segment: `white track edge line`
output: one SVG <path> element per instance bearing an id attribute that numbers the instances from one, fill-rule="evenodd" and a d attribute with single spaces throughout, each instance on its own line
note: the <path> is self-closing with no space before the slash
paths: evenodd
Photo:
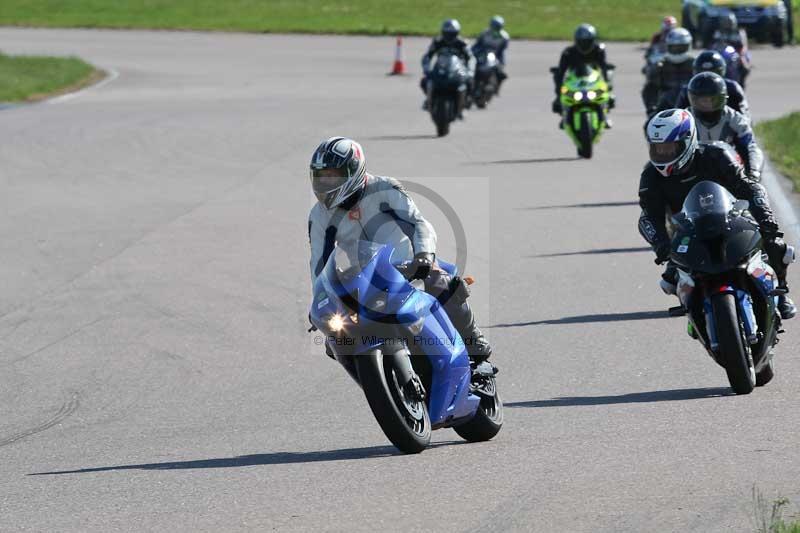
<path id="1" fill-rule="evenodd" d="M 60 103 L 71 100 L 80 96 L 89 91 L 99 89 L 117 79 L 120 75 L 118 71 L 114 69 L 105 69 L 109 76 L 97 83 L 83 88 L 77 91 L 58 96 L 44 101 L 43 103 L 52 104 Z"/>

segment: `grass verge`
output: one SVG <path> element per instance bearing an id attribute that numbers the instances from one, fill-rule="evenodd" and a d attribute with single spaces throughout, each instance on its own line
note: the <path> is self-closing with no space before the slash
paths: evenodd
<path id="1" fill-rule="evenodd" d="M 427 0 L 408 0 L 401 3 L 378 0 L 193 0 L 3 0 L 0 9 L 0 25 L 72 27 L 143 28 L 217 30 L 259 32 L 277 32 L 430 35 L 438 31 L 441 20 L 451 17 L 459 19 L 466 35 L 474 35 L 486 27 L 489 17 L 495 14 L 504 15 L 511 36 L 545 39 L 570 39 L 576 24 L 590 22 L 597 26 L 602 38 L 610 40 L 645 40 L 658 28 L 662 16 L 669 14 L 680 15 L 680 4 L 675 0 L 452 0 L 446 2 L 431 2 Z"/>
<path id="2" fill-rule="evenodd" d="M 790 503 L 787 498 L 780 498 L 770 502 L 755 486 L 753 489 L 753 501 L 755 516 L 756 533 L 800 533 L 800 521 L 792 520 L 788 522 L 784 520 L 783 515 Z"/>
<path id="3" fill-rule="evenodd" d="M 0 102 L 12 102 L 37 101 L 52 96 L 80 89 L 95 82 L 104 77 L 104 72 L 95 69 L 90 65 L 75 57 L 60 58 L 56 57 L 22 56 L 10 56 L 0 53 Z"/>
<path id="4" fill-rule="evenodd" d="M 756 130 L 773 163 L 785 176 L 792 180 L 796 191 L 800 191 L 800 112 L 795 112 L 778 119 L 757 123 Z"/>

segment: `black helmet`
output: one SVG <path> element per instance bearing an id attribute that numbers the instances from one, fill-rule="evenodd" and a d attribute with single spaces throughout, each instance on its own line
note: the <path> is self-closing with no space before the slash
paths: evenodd
<path id="1" fill-rule="evenodd" d="M 732 33 L 738 31 L 738 22 L 735 14 L 730 11 L 726 11 L 728 12 L 722 15 L 719 21 L 719 27 L 721 31 L 728 33 Z"/>
<path id="2" fill-rule="evenodd" d="M 446 19 L 442 24 L 441 30 L 441 34 L 443 38 L 446 42 L 453 42 L 458 36 L 460 32 L 461 27 L 459 21 L 455 19 Z"/>
<path id="3" fill-rule="evenodd" d="M 716 124 L 720 120 L 728 98 L 727 87 L 724 79 L 716 73 L 710 72 L 701 72 L 693 77 L 690 81 L 688 87 L 688 97 L 691 105 L 691 109 L 696 118 L 703 123 L 709 125 Z"/>
<path id="4" fill-rule="evenodd" d="M 574 34 L 574 38 L 575 44 L 579 51 L 584 54 L 588 54 L 595 48 L 597 40 L 597 32 L 593 25 L 584 23 L 578 26 Z"/>
<path id="5" fill-rule="evenodd" d="M 693 73 L 698 74 L 702 72 L 713 72 L 724 78 L 727 70 L 727 64 L 725 60 L 719 52 L 714 50 L 705 50 L 696 57 L 693 64 Z"/>

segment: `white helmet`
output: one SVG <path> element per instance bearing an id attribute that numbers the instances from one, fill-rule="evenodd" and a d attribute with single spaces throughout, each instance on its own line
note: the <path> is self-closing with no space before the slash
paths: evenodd
<path id="1" fill-rule="evenodd" d="M 310 174 L 313 190 L 319 202 L 329 209 L 339 206 L 349 198 L 363 190 L 366 184 L 366 170 L 364 153 L 360 144 L 351 139 L 343 137 L 332 137 L 321 143 L 313 154 L 310 165 Z"/>
<path id="2" fill-rule="evenodd" d="M 670 109 L 658 113 L 651 118 L 647 125 L 646 134 L 649 145 L 649 159 L 655 169 L 664 176 L 668 177 L 683 170 L 691 163 L 698 145 L 696 125 L 692 114 L 684 109 Z"/>
<path id="3" fill-rule="evenodd" d="M 665 40 L 667 51 L 664 58 L 672 63 L 681 63 L 690 57 L 690 52 L 692 44 L 692 37 L 689 31 L 684 28 L 675 28 L 669 32 Z"/>

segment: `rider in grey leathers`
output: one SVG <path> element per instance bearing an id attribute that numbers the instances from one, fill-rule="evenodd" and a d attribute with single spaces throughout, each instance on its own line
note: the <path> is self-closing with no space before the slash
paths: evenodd
<path id="1" fill-rule="evenodd" d="M 452 277 L 435 263 L 436 233 L 399 182 L 395 179 L 370 175 L 366 171 L 364 152 L 359 143 L 344 137 L 333 137 L 321 143 L 313 154 L 310 166 L 312 187 L 318 201 L 310 211 L 308 225 L 311 253 L 310 264 L 312 283 L 323 269 L 337 242 L 368 241 L 392 245 L 395 249 L 394 257 L 399 261 L 410 261 L 410 278 L 425 280 L 425 290 L 437 298 L 445 308 L 454 326 L 463 339 L 471 360 L 477 364 L 488 359 L 492 352 L 490 345 L 476 324 L 472 310 L 467 300 L 469 290 L 466 282 L 459 277 Z"/>

